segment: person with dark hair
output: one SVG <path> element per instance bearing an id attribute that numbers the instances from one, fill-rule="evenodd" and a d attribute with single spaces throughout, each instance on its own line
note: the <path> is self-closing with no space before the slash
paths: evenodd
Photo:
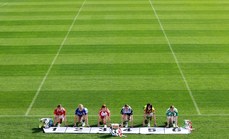
<path id="1" fill-rule="evenodd" d="M 173 127 L 178 127 L 178 112 L 177 108 L 174 107 L 174 105 L 172 105 L 167 109 L 166 113 L 167 119 L 167 123 L 166 127 L 170 127 L 170 125 L 173 125 Z"/>
<path id="2" fill-rule="evenodd" d="M 110 111 L 105 104 L 103 104 L 100 109 L 99 111 L 98 118 L 98 126 L 102 125 L 106 126 L 107 122 L 110 122 Z"/>
<path id="3" fill-rule="evenodd" d="M 150 121 L 151 123 L 153 117 L 154 121 L 154 126 L 156 126 L 156 121 L 155 108 L 151 105 L 153 104 L 148 103 L 148 104 L 144 106 L 144 112 L 143 121 L 143 125 L 144 127 L 147 123 L 148 127 L 150 127 Z"/>
<path id="4" fill-rule="evenodd" d="M 127 126 L 128 128 L 128 122 L 131 122 L 131 127 L 133 127 L 133 111 L 131 107 L 127 104 L 125 104 L 122 108 L 120 114 L 121 112 L 122 117 L 121 115 L 121 124 L 122 128 L 124 124 L 126 128 Z"/>
<path id="5" fill-rule="evenodd" d="M 58 128 L 62 123 L 64 121 L 65 121 L 65 125 L 67 125 L 66 112 L 65 108 L 61 106 L 63 105 L 59 104 L 59 106 L 58 104 L 54 111 L 54 125 L 55 127 L 58 122 L 58 126 L 57 124 Z"/>

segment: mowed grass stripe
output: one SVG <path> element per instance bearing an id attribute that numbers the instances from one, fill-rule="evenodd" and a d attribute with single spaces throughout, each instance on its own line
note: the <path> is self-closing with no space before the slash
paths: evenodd
<path id="1" fill-rule="evenodd" d="M 95 45 L 65 45 L 65 47 L 62 51 L 61 54 L 72 54 L 91 53 L 147 53 L 164 52 L 168 52 L 168 48 L 164 47 L 167 45 L 163 44 L 157 44 L 153 45 L 149 44 L 115 44 L 107 44 L 99 45 L 93 44 Z M 48 54 L 55 54 L 56 50 L 58 47 L 58 45 L 2 45 L 0 48 L 0 54 Z"/>
<path id="2" fill-rule="evenodd" d="M 94 24 L 93 26 L 89 24 L 90 25 L 78 25 L 72 29 L 74 30 L 72 31 L 102 31 L 119 30 L 136 30 L 137 27 L 137 30 L 161 30 L 157 28 L 157 24 L 109 24 Z M 176 30 L 180 31 L 181 30 L 187 31 L 188 30 L 198 30 L 202 31 L 207 30 L 205 31 L 215 30 L 219 31 L 220 30 L 229 30 L 229 24 L 224 23 L 224 24 L 186 24 L 182 24 L 178 26 L 176 26 L 173 24 L 165 24 L 166 30 L 172 30 L 172 31 Z M 16 31 L 17 31 L 16 27 L 15 30 Z M 12 25 L 11 28 L 13 28 Z M 17 29 L 20 30 L 20 29 L 21 28 Z"/>
<path id="3" fill-rule="evenodd" d="M 194 4 L 199 5 L 204 4 L 202 5 L 207 4 L 229 4 L 227 0 L 215 1 L 217 0 L 204 0 L 200 1 L 196 0 L 186 0 L 188 1 L 176 0 L 172 1 L 168 0 L 165 0 L 161 1 L 156 1 L 153 3 L 158 4 L 168 4 L 166 5 L 175 4 Z"/>
<path id="4" fill-rule="evenodd" d="M 55 65 L 53 68 L 52 73 L 50 73 L 50 76 L 60 76 L 77 75 L 75 76 L 84 75 L 139 75 L 179 75 L 179 73 L 175 64 L 173 63 L 155 63 L 143 64 L 139 64 L 135 63 L 137 64 L 63 64 Z M 209 75 L 210 78 L 211 76 L 212 75 L 228 75 L 229 73 L 228 68 L 229 70 L 229 65 L 226 63 L 191 63 L 187 64 L 181 64 L 185 71 L 185 75 Z M 48 65 L 1 65 L 0 68 L 0 76 L 43 76 L 48 67 Z"/>
<path id="5" fill-rule="evenodd" d="M 93 45 L 98 44 L 96 45 L 111 44 L 139 44 L 141 41 L 141 44 L 165 44 L 164 39 L 163 37 L 80 37 L 78 38 L 69 38 L 67 42 L 66 41 L 66 45 Z M 26 38 L 28 39 L 20 38 L 0 38 L 0 42 L 2 42 L 2 45 L 16 45 L 14 44 L 21 45 L 35 45 L 33 44 L 40 45 L 57 45 L 61 43 L 61 38 L 51 38 L 53 39 L 47 38 Z M 181 39 L 185 39 L 189 40 L 189 38 L 183 38 Z M 215 44 L 213 41 L 212 44 Z"/>
<path id="6" fill-rule="evenodd" d="M 64 55 L 61 54 L 56 62 L 56 64 L 124 64 L 143 63 L 174 63 L 174 62 L 170 53 L 110 53 L 106 54 L 100 53 L 92 53 L 88 54 L 62 54 Z"/>
<path id="7" fill-rule="evenodd" d="M 133 76 L 135 75 L 122 75 L 118 76 L 108 75 L 101 76 L 103 75 L 87 76 L 73 76 L 69 75 L 71 76 L 50 76 L 44 85 L 42 90 L 45 91 L 60 91 L 71 90 L 92 90 L 90 91 L 97 90 L 102 90 L 107 91 L 107 94 L 103 97 L 108 97 L 112 94 L 109 94 L 109 90 L 185 90 L 185 87 L 183 83 L 182 84 L 182 79 L 180 78 L 176 75 L 139 75 Z M 93 98 L 90 96 L 86 95 L 87 100 Z M 187 91 L 185 91 L 183 97 L 187 96 Z M 127 103 L 123 100 L 119 101 L 122 103 Z M 136 93 L 135 95 L 134 93 L 132 97 L 136 97 Z M 35 103 L 39 105 L 39 100 L 38 98 L 38 102 Z M 189 104 L 190 107 L 194 107 L 192 106 Z M 130 101 L 134 101 L 136 100 L 132 100 Z M 176 98 L 171 98 L 174 99 Z"/>
<path id="8" fill-rule="evenodd" d="M 152 31 L 144 30 L 132 30 L 127 31 L 123 30 L 115 31 L 110 30 L 112 31 L 71 31 L 70 35 L 69 33 L 69 38 L 74 37 L 72 38 L 81 37 L 94 37 L 92 36 L 99 37 L 120 37 L 124 36 L 129 37 L 127 36 L 136 37 L 157 37 L 162 36 L 160 31 L 158 30 L 150 30 Z M 3 38 L 44 38 L 48 37 L 53 38 L 57 37 L 58 38 L 63 38 L 65 34 L 65 31 L 38 31 L 34 32 L 0 32 L 0 37 Z"/>
<path id="9" fill-rule="evenodd" d="M 51 61 L 54 55 L 55 54 L 43 54 L 45 55 L 39 54 L 1 54 L 0 57 L 0 65 L 26 65 L 43 64 L 50 64 Z"/>
<path id="10" fill-rule="evenodd" d="M 0 76 L 42 76 L 44 75 L 46 70 L 47 70 L 49 65 L 41 65 L 35 64 L 37 65 L 33 64 L 35 65 L 30 64 L 32 65 L 0 65 Z"/>
<path id="11" fill-rule="evenodd" d="M 191 88 L 193 88 L 194 92 L 200 90 L 229 90 L 228 83 L 229 85 L 229 79 L 228 81 L 229 75 L 227 74 L 210 74 L 212 75 L 206 74 L 202 74 L 204 75 L 188 75 L 187 77 L 187 81 L 188 79 Z M 213 103 L 219 103 L 220 101 L 215 99 L 216 100 L 211 102 Z M 228 95 L 224 96 L 227 98 L 228 98 Z M 228 103 L 223 104 L 226 105 L 228 105 Z"/>
<path id="12" fill-rule="evenodd" d="M 77 20 L 76 23 L 78 25 L 84 25 L 91 24 L 89 25 L 98 24 L 139 24 L 156 24 L 158 20 L 154 19 L 114 19 L 116 20 L 109 19 L 103 20 L 105 19 L 91 19 L 89 20 L 83 19 L 79 20 Z M 46 19 L 44 20 L 10 20 L 0 21 L 0 25 L 8 26 L 12 26 L 19 25 L 17 26 L 24 25 L 67 25 L 72 21 L 67 19 L 61 20 L 63 19 L 53 20 Z M 196 20 L 188 19 L 161 19 L 162 22 L 166 24 L 173 24 L 177 23 L 186 24 L 217 24 L 224 24 L 229 22 L 229 19 L 221 19 L 217 20 L 211 19 L 200 19 Z"/>
<path id="13" fill-rule="evenodd" d="M 56 65 L 54 66 L 51 74 L 49 75 L 52 76 L 59 76 L 64 75 L 62 76 L 71 75 L 117 75 L 117 76 L 122 75 L 169 75 L 176 75 L 178 74 L 176 65 L 173 62 L 172 64 L 168 63 L 163 64 L 159 63 L 149 64 L 139 64 L 135 63 L 137 64 L 81 64 L 75 65 L 71 64 L 65 65 Z"/>
<path id="14" fill-rule="evenodd" d="M 166 48 L 167 44 L 153 44 L 155 45 L 149 44 L 104 44 L 98 45 L 94 44 L 88 45 L 84 44 L 86 45 L 65 45 L 65 47 L 62 51 L 61 54 L 71 54 L 92 53 L 164 53 L 170 51 L 168 50 L 170 49 Z M 58 45 L 1 45 L 0 48 L 0 54 L 51 54 L 55 54 L 56 50 L 58 47 Z M 227 53 L 229 52 L 229 48 L 227 44 L 173 44 L 174 50 L 178 53 L 212 53 L 214 52 Z"/>
<path id="15" fill-rule="evenodd" d="M 147 64 L 148 68 L 142 64 L 127 64 L 123 65 L 113 64 L 109 65 L 107 64 L 101 65 L 103 64 L 98 64 L 78 65 L 72 65 L 68 64 L 70 65 L 58 65 L 54 66 L 52 72 L 49 76 L 56 76 L 81 75 L 133 75 L 178 75 L 177 71 L 176 66 L 171 66 L 171 64 L 164 64 L 162 67 L 162 64 Z M 30 65 L 26 66 L 18 65 L 9 65 L 7 66 L 0 66 L 0 76 L 40 76 L 44 75 L 46 69 L 47 69 L 48 65 Z M 163 68 L 167 67 L 171 68 L 170 70 L 162 69 L 160 69 Z M 137 66 L 142 66 L 141 68 L 137 68 Z M 150 69 L 155 68 L 155 71 Z"/>
<path id="16" fill-rule="evenodd" d="M 163 36 L 160 30 L 117 30 L 119 31 L 114 30 L 110 30 L 108 31 L 71 31 L 69 38 L 86 37 L 130 37 L 159 37 Z M 53 38 L 63 38 L 65 34 L 65 31 L 43 31 L 29 32 L 25 31 L 27 32 L 0 32 L 0 37 L 3 38 L 44 38 L 48 37 Z M 193 36 L 197 37 L 198 36 L 214 36 L 218 37 L 223 36 L 221 37 L 228 36 L 229 34 L 229 30 L 194 30 L 196 31 L 190 30 L 166 30 L 167 34 L 172 37 L 175 36 L 182 36 L 184 37 L 189 36 L 187 37 Z"/>
<path id="17" fill-rule="evenodd" d="M 225 76 L 229 75 L 229 64 L 227 63 L 182 63 L 181 66 L 182 66 L 184 71 L 186 75 L 209 75 L 209 78 L 212 74 L 213 76 L 218 75 L 227 75 Z M 223 80 L 222 82 L 224 82 Z"/>
<path id="18" fill-rule="evenodd" d="M 28 12 L 32 11 L 30 12 L 46 11 L 70 11 L 74 12 L 75 8 L 80 8 L 81 5 L 79 4 L 73 4 L 71 5 L 63 5 L 55 6 L 53 7 L 49 5 L 45 5 L 41 6 L 40 5 L 34 6 L 29 6 L 31 5 L 25 6 L 27 5 L 21 5 L 15 6 L 11 5 L 10 8 L 2 8 L 1 7 L 0 12 L 17 12 L 15 11 L 22 12 Z M 82 0 L 81 1 L 82 3 Z"/>
<path id="19" fill-rule="evenodd" d="M 176 24 L 167 24 L 163 26 L 167 29 L 165 30 L 219 30 L 217 31 L 222 30 L 228 30 L 229 28 L 229 24 L 225 23 L 219 23 L 217 24 L 179 24 L 179 26 L 176 26 Z"/>
<path id="20" fill-rule="evenodd" d="M 208 9 L 215 10 L 219 9 L 222 10 L 229 10 L 225 7 L 227 7 L 228 4 L 229 6 L 229 4 L 220 3 L 220 4 L 215 3 L 211 4 L 192 4 L 194 5 L 190 4 L 155 4 L 157 3 L 154 4 L 157 10 L 159 10 L 159 11 L 164 9 L 169 10 L 185 10 L 189 11 L 190 10 L 194 11 L 199 10 L 210 10 Z"/>
<path id="21" fill-rule="evenodd" d="M 66 31 L 68 27 L 68 25 L 24 25 L 16 26 L 18 25 L 12 26 L 2 25 L 4 26 L 0 26 L 1 32 L 10 32 L 8 33 L 13 32 L 37 32 L 35 31 L 41 32 L 39 31 L 44 32 L 45 32 L 52 31 L 50 32 L 57 31 Z"/>
<path id="22" fill-rule="evenodd" d="M 42 78 L 42 76 L 1 76 L 0 80 L 1 84 L 0 92 L 11 91 L 29 91 L 34 92 L 39 84 Z M 32 97 L 30 97 L 30 100 L 24 102 L 27 104 L 27 107 L 31 101 Z M 1 100 L 3 100 L 5 99 L 3 96 Z M 14 104 L 13 102 L 11 103 L 9 101 L 9 104 Z M 24 109 L 24 113 L 26 109 L 26 107 L 25 106 Z M 17 97 L 16 95 L 15 97 Z"/>
<path id="23" fill-rule="evenodd" d="M 57 49 L 60 46 L 56 45 L 31 45 L 33 44 L 29 45 L 25 45 L 21 44 L 23 45 L 1 45 L 0 48 L 0 54 L 6 54 L 4 55 L 9 54 L 55 54 Z"/>
<path id="24" fill-rule="evenodd" d="M 10 20 L 0 21 L 1 25 L 9 26 L 12 25 L 66 25 L 70 23 L 72 21 L 70 20 L 64 19 L 66 20 L 59 19 L 55 19 L 57 20 Z M 129 20 L 125 19 L 111 20 L 113 19 L 107 20 L 102 19 L 98 20 L 98 19 L 96 20 L 77 20 L 76 23 L 77 25 L 84 24 L 130 24 L 143 23 L 145 24 L 156 23 L 156 20 L 146 19 L 135 19 Z"/>

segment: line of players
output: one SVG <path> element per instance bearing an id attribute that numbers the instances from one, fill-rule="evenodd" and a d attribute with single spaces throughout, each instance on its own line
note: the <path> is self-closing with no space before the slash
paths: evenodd
<path id="1" fill-rule="evenodd" d="M 86 108 L 81 104 L 79 104 L 75 111 L 74 124 L 74 126 L 78 127 L 79 126 L 89 126 L 88 121 L 88 109 Z M 152 104 L 149 103 L 144 106 L 143 122 L 142 126 L 146 126 L 147 123 L 148 128 L 153 118 L 154 122 L 154 126 L 156 127 L 157 126 L 156 119 L 156 113 L 155 109 L 152 105 Z M 128 123 L 130 122 L 131 123 L 131 127 L 133 127 L 133 110 L 129 105 L 125 104 L 122 108 L 120 113 L 121 115 L 121 127 L 126 126 L 124 127 L 128 127 Z M 172 105 L 167 109 L 166 113 L 167 121 L 166 127 L 178 127 L 177 122 L 178 124 L 178 110 Z M 54 111 L 54 126 L 60 126 L 60 125 L 63 121 L 67 127 L 66 111 L 65 108 L 61 106 L 61 104 L 60 103 Z M 98 117 L 98 126 L 104 125 L 105 127 L 110 121 L 111 113 L 108 107 L 104 104 L 103 104 L 99 110 Z"/>

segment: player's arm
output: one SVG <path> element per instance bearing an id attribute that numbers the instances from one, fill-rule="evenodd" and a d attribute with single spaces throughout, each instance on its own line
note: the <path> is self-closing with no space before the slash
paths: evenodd
<path id="1" fill-rule="evenodd" d="M 68 125 L 67 120 L 67 116 L 66 115 L 67 113 L 65 109 L 64 113 L 65 125 L 67 126 Z"/>
<path id="2" fill-rule="evenodd" d="M 123 112 L 123 107 L 120 112 L 121 115 L 125 114 Z"/>
<path id="3" fill-rule="evenodd" d="M 131 111 L 130 115 L 133 115 L 133 109 L 131 109 Z"/>
<path id="4" fill-rule="evenodd" d="M 88 109 L 86 107 L 84 110 L 85 121 L 87 126 L 89 126 L 89 125 L 88 122 L 89 124 L 88 119 Z"/>
<path id="5" fill-rule="evenodd" d="M 131 127 L 133 127 L 133 119 L 134 121 L 133 114 L 133 109 L 131 109 L 131 115 L 130 113 L 131 121 Z"/>
<path id="6" fill-rule="evenodd" d="M 98 126 L 100 126 L 100 122 L 101 118 L 100 120 L 101 114 L 101 110 L 99 110 L 98 117 Z"/>
<path id="7" fill-rule="evenodd" d="M 78 115 L 77 117 L 77 115 L 78 109 L 75 110 L 74 122 L 74 126 L 76 126 L 77 120 Z"/>
<path id="8" fill-rule="evenodd" d="M 176 111 L 178 110 L 174 111 L 174 116 L 178 116 L 178 111 Z"/>
<path id="9" fill-rule="evenodd" d="M 157 110 L 153 109 L 153 117 L 154 121 L 154 125 L 155 127 L 157 123 L 156 122 L 156 111 Z"/>
<path id="10" fill-rule="evenodd" d="M 124 115 L 123 111 L 123 107 L 120 112 L 121 116 L 121 125 L 123 128 L 123 121 L 124 123 L 123 118 L 123 113 Z"/>
<path id="11" fill-rule="evenodd" d="M 56 118 L 57 115 L 57 110 L 55 108 L 53 113 Z"/>
<path id="12" fill-rule="evenodd" d="M 111 113 L 109 109 L 107 107 L 107 112 L 109 119 L 111 114 Z"/>
<path id="13" fill-rule="evenodd" d="M 77 115 L 75 115 L 74 118 L 74 126 L 76 126 L 77 120 Z"/>

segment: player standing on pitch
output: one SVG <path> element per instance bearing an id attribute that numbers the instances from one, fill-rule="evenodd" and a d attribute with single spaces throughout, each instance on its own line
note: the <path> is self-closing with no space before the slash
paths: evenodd
<path id="1" fill-rule="evenodd" d="M 143 125 L 144 127 L 147 123 L 149 128 L 150 127 L 150 123 L 152 120 L 152 116 L 154 120 L 154 127 L 156 127 L 156 121 L 155 108 L 151 105 L 153 104 L 148 103 L 148 104 L 144 106 L 144 112 L 143 121 Z"/>
<path id="2" fill-rule="evenodd" d="M 66 113 L 65 107 L 64 109 L 60 103 L 55 109 L 54 112 L 54 125 L 55 127 L 58 122 L 58 126 L 57 124 L 58 128 L 62 123 L 64 121 L 65 121 L 65 125 L 67 125 L 66 122 L 67 124 Z"/>
<path id="3" fill-rule="evenodd" d="M 78 127 L 81 122 L 83 127 L 84 126 L 85 126 L 86 123 L 86 126 L 89 126 L 88 121 L 88 109 L 87 108 L 83 108 L 85 107 L 81 104 L 79 104 L 77 109 L 75 110 L 74 125 L 75 126 L 77 126 Z"/>
<path id="4" fill-rule="evenodd" d="M 110 121 L 110 110 L 105 106 L 107 105 L 103 104 L 99 111 L 98 120 L 98 126 L 102 125 L 106 126 L 108 121 L 109 123 Z"/>
<path id="5" fill-rule="evenodd" d="M 166 113 L 167 119 L 167 125 L 166 126 L 167 128 L 170 127 L 170 124 L 174 125 L 172 126 L 174 127 L 178 127 L 178 123 L 177 125 L 178 121 L 178 112 L 177 108 L 176 108 L 172 105 L 167 109 Z"/>
<path id="6" fill-rule="evenodd" d="M 129 105 L 125 104 L 123 108 L 122 106 L 121 112 L 120 112 L 122 116 L 121 117 L 121 124 L 122 128 L 124 124 L 126 128 L 127 126 L 128 128 L 128 122 L 131 122 L 131 127 L 133 127 L 133 111 L 131 107 Z"/>

